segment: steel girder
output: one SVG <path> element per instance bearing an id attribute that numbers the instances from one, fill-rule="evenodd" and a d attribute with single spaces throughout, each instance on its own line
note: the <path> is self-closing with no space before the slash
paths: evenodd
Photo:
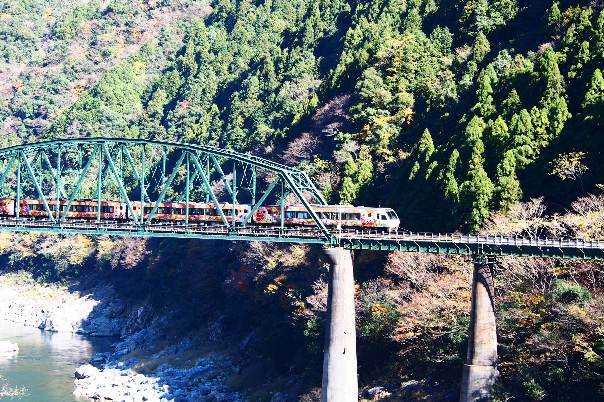
<path id="1" fill-rule="evenodd" d="M 215 204 L 220 223 L 231 231 L 236 232 L 237 227 L 249 224 L 253 213 L 266 204 L 280 205 L 283 213 L 287 207 L 286 199 L 291 193 L 296 203 L 303 205 L 313 219 L 317 230 L 325 242 L 333 236 L 314 211 L 313 204 L 325 205 L 326 201 L 305 172 L 255 156 L 207 146 L 137 139 L 105 138 L 79 138 L 50 141 L 16 146 L 0 150 L 0 198 L 33 198 L 41 201 L 45 210 L 44 218 L 55 224 L 55 229 L 44 228 L 61 232 L 67 213 L 52 210 L 47 201 L 59 199 L 67 201 L 66 212 L 75 200 L 84 199 L 98 203 L 96 224 L 101 225 L 101 200 L 119 201 L 125 204 L 129 223 L 135 226 L 138 233 L 146 233 L 146 227 L 152 225 L 162 202 L 185 202 L 185 223 L 189 223 L 191 202 L 207 202 Z M 231 215 L 227 216 L 223 210 L 225 204 L 248 203 L 254 209 L 242 220 L 235 220 L 235 209 L 230 207 Z M 143 208 L 136 212 L 133 204 L 134 200 L 142 204 Z M 285 232 L 284 222 L 281 218 L 280 229 Z M 144 205 L 151 209 L 148 213 L 144 213 Z M 261 192 L 268 184 L 268 190 Z M 279 193 L 272 191 L 279 188 Z"/>
<path id="2" fill-rule="evenodd" d="M 17 146 L 0 150 L 0 198 L 34 198 L 41 201 L 45 214 L 44 219 L 32 220 L 18 216 L 0 218 L 0 231 L 125 236 L 186 238 L 319 244 L 356 250 L 420 252 L 480 256 L 523 256 L 604 260 L 604 241 L 586 241 L 579 239 L 532 239 L 513 236 L 484 236 L 403 232 L 388 234 L 371 231 L 331 231 L 323 225 L 313 208 L 314 204 L 325 205 L 325 200 L 307 174 L 297 169 L 251 155 L 199 145 L 133 139 L 83 138 L 58 140 Z M 270 226 L 249 226 L 252 215 L 264 205 L 278 205 L 284 215 L 286 197 L 291 194 L 314 220 L 316 226 L 303 228 L 285 228 L 283 219 Z M 52 209 L 49 202 L 57 199 L 66 201 L 69 207 L 75 200 L 87 199 L 98 203 L 96 220 L 66 220 L 66 212 Z M 189 206 L 191 202 L 212 202 L 220 216 L 217 225 L 209 226 L 189 221 Z M 186 220 L 178 224 L 164 224 L 154 219 L 160 203 L 168 200 L 186 204 Z M 127 206 L 129 220 L 120 222 L 101 220 L 101 200 L 121 201 Z M 248 215 L 237 223 L 222 210 L 225 203 L 246 203 L 252 206 Z M 134 200 L 150 207 L 150 214 L 133 211 Z"/>

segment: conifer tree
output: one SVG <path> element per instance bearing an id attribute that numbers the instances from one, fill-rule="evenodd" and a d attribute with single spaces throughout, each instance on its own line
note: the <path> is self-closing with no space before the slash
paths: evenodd
<path id="1" fill-rule="evenodd" d="M 581 105 L 583 112 L 584 120 L 590 122 L 598 127 L 604 127 L 604 79 L 600 69 L 596 69 L 591 79 L 583 101 Z"/>
<path id="2" fill-rule="evenodd" d="M 427 127 L 423 132 L 418 143 L 418 159 L 422 161 L 427 163 L 430 159 L 435 150 L 433 142 L 432 137 Z"/>
<path id="3" fill-rule="evenodd" d="M 471 120 L 467 124 L 465 132 L 466 136 L 466 142 L 472 146 L 477 141 L 481 140 L 483 132 L 486 126 L 485 122 L 481 117 L 477 116 L 473 116 Z"/>
<path id="4" fill-rule="evenodd" d="M 558 33 L 560 29 L 562 21 L 562 15 L 560 10 L 558 1 L 554 1 L 552 5 L 548 10 L 546 15 L 547 19 L 548 26 L 552 34 Z"/>
<path id="5" fill-rule="evenodd" d="M 521 187 L 516 172 L 516 158 L 512 150 L 510 150 L 505 152 L 503 159 L 497 166 L 496 179 L 496 190 L 498 197 L 499 205 L 501 209 L 506 210 L 521 199 L 522 193 Z"/>
<path id="6" fill-rule="evenodd" d="M 604 10 L 601 10 L 599 14 L 594 28 L 595 52 L 595 57 L 599 57 L 600 61 L 604 60 Z"/>
<path id="7" fill-rule="evenodd" d="M 459 202 L 459 187 L 458 182 L 456 176 L 456 172 L 458 168 L 460 155 L 456 148 L 454 149 L 449 157 L 448 162 L 441 177 L 442 188 L 444 197 L 455 205 Z"/>
<path id="8" fill-rule="evenodd" d="M 539 71 L 544 78 L 545 82 L 545 89 L 540 103 L 544 106 L 548 106 L 552 102 L 558 97 L 563 96 L 565 90 L 564 79 L 560 71 L 558 64 L 558 54 L 550 48 L 548 48 L 539 60 Z"/>
<path id="9" fill-rule="evenodd" d="M 473 47 L 473 56 L 477 63 L 480 63 L 490 51 L 490 44 L 486 36 L 483 32 L 479 32 L 476 36 Z"/>
<path id="10" fill-rule="evenodd" d="M 529 164 L 533 159 L 535 154 L 534 133 L 534 128 L 532 122 L 530 113 L 526 109 L 522 109 L 519 113 L 513 116 L 510 123 L 510 131 L 512 138 L 515 155 L 517 164 L 520 169 Z"/>
<path id="11" fill-rule="evenodd" d="M 507 116 L 511 116 L 515 113 L 519 112 L 520 108 L 522 105 L 520 98 L 516 89 L 512 89 L 505 100 L 503 101 L 502 106 L 502 110 Z"/>
<path id="12" fill-rule="evenodd" d="M 491 131 L 490 129 L 491 136 L 495 142 L 499 147 L 503 147 L 508 140 L 510 135 L 509 136 L 509 131 L 508 126 L 502 116 L 498 116 L 491 124 Z"/>
<path id="13" fill-rule="evenodd" d="M 414 162 L 409 175 L 409 179 L 413 179 L 416 177 L 422 166 L 427 166 L 430 159 L 435 150 L 435 149 L 431 135 L 427 127 L 423 132 L 418 142 L 415 153 L 415 162 Z"/>
<path id="14" fill-rule="evenodd" d="M 472 154 L 468 166 L 468 170 L 466 179 L 462 184 L 460 190 L 460 199 L 462 204 L 462 208 L 466 210 L 466 215 L 465 220 L 470 230 L 476 232 L 489 215 L 490 206 L 494 191 L 494 187 L 485 170 L 483 165 L 484 161 L 483 159 L 484 147 L 482 140 L 478 139 L 473 145 Z"/>
<path id="15" fill-rule="evenodd" d="M 493 100 L 493 90 L 492 85 L 496 80 L 496 74 L 492 66 L 490 64 L 486 69 L 481 72 L 478 78 L 477 101 L 472 110 L 479 113 L 483 117 L 487 117 L 494 113 L 496 110 Z"/>

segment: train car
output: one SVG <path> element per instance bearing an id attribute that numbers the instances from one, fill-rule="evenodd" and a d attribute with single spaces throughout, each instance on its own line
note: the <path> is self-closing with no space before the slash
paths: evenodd
<path id="1" fill-rule="evenodd" d="M 97 219 L 98 213 L 98 202 L 90 200 L 73 200 L 66 217 L 68 219 L 81 219 L 88 220 Z M 48 218 L 48 213 L 41 200 L 33 199 L 20 199 L 19 216 L 24 218 L 43 219 Z M 124 205 L 121 202 L 101 201 L 101 220 L 120 220 L 126 217 Z M 6 217 L 10 216 L 12 217 L 16 216 L 15 199 L 0 199 L 0 214 Z M 61 215 L 66 211 L 68 200 L 57 200 L 49 199 L 47 202 L 49 208 L 55 218 L 59 217 L 59 210 Z"/>
<path id="2" fill-rule="evenodd" d="M 219 224 L 223 223 L 222 219 L 216 207 L 213 203 L 201 203 L 191 202 L 189 205 L 189 222 L 196 222 L 215 223 Z M 154 215 L 153 219 L 157 221 L 178 222 L 186 220 L 186 203 L 181 203 L 167 202 L 165 203 L 160 203 Z M 219 204 L 227 221 L 233 222 L 233 209 L 234 211 L 234 218 L 236 222 L 242 222 L 251 210 L 251 206 L 246 204 L 229 204 Z M 156 203 L 147 203 L 144 207 L 144 216 L 147 220 Z M 142 206 L 141 202 L 133 202 L 133 209 L 135 214 L 139 217 Z"/>
<path id="3" fill-rule="evenodd" d="M 325 226 L 338 229 L 347 228 L 372 229 L 391 232 L 396 231 L 401 223 L 394 210 L 387 208 L 358 207 L 350 205 L 313 205 L 313 208 Z M 190 202 L 188 222 L 221 225 L 223 221 L 214 203 L 204 203 Z M 153 222 L 186 222 L 186 203 L 174 202 L 159 203 L 153 218 Z M 96 220 L 98 216 L 98 202 L 94 200 L 74 200 L 65 219 Z M 284 225 L 291 227 L 314 226 L 314 221 L 303 205 L 287 205 L 283 218 Z M 248 223 L 255 225 L 281 225 L 281 208 L 275 204 L 258 208 Z M 101 220 L 130 221 L 130 212 L 125 202 L 101 201 Z M 23 198 L 20 202 L 19 215 L 24 218 L 43 219 L 48 218 L 48 214 L 41 200 Z M 220 205 L 227 222 L 244 222 L 253 207 L 248 204 L 233 204 L 225 203 Z M 15 199 L 0 199 L 0 216 L 15 217 Z M 63 215 L 69 201 L 48 199 L 47 203 L 54 217 L 59 217 L 59 210 Z M 144 208 L 144 218 L 147 220 L 156 203 L 145 203 Z M 143 206 L 140 202 L 132 202 L 134 214 L 139 218 Z"/>
<path id="4" fill-rule="evenodd" d="M 401 222 L 393 209 L 387 208 L 356 207 L 351 205 L 331 205 L 327 206 L 317 205 L 312 206 L 319 218 L 325 226 L 339 228 L 368 228 L 392 232 L 397 230 Z M 284 218 L 284 224 L 290 226 L 314 226 L 315 222 L 307 211 L 305 207 L 301 205 L 290 205 L 285 207 Z M 281 220 L 280 206 L 268 206 L 259 208 L 254 215 L 254 223 L 267 225 L 278 225 Z"/>

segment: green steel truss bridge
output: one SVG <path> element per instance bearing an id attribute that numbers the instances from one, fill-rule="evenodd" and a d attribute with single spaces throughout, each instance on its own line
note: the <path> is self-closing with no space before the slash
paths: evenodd
<path id="1" fill-rule="evenodd" d="M 39 199 L 46 214 L 36 219 L 14 216 L 0 216 L 0 230 L 18 232 L 46 232 L 75 234 L 213 239 L 318 244 L 355 250 L 368 250 L 426 252 L 480 256 L 485 255 L 533 256 L 590 259 L 604 259 L 604 241 L 587 241 L 580 239 L 556 239 L 474 235 L 399 232 L 395 233 L 381 233 L 374 230 L 338 230 L 326 227 L 314 210 L 315 205 L 326 205 L 326 201 L 305 172 L 255 156 L 206 146 L 134 139 L 87 138 L 83 139 L 66 139 L 22 145 L 0 150 L 0 198 L 21 199 Z M 282 212 L 291 204 L 302 205 L 314 222 L 314 226 L 289 227 L 283 222 L 270 226 L 252 225 L 251 218 L 258 209 L 267 205 L 278 205 Z M 58 199 L 67 202 L 67 211 L 76 200 L 88 200 L 99 204 L 97 219 L 78 220 L 66 219 L 66 212 L 53 209 L 49 202 Z M 185 204 L 186 221 L 178 223 L 165 223 L 154 219 L 160 203 L 176 201 Z M 220 220 L 212 225 L 189 221 L 191 202 L 214 203 Z M 100 205 L 103 200 L 120 201 L 126 205 L 129 217 L 121 221 L 102 219 Z M 244 220 L 228 219 L 229 211 L 223 211 L 225 204 L 251 204 L 251 210 Z M 150 213 L 135 212 L 134 201 L 148 206 Z"/>

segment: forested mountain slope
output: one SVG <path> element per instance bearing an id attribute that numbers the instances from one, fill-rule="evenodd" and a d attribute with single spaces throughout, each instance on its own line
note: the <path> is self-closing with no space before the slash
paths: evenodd
<path id="1" fill-rule="evenodd" d="M 394 206 L 407 229 L 604 237 L 603 159 L 604 101 L 604 4 L 600 1 L 438 0 L 217 0 L 212 2 L 159 0 L 147 2 L 85 0 L 55 1 L 22 0 L 0 3 L 0 86 L 3 129 L 0 145 L 51 138 L 105 136 L 163 139 L 215 145 L 258 154 L 303 168 L 313 176 L 331 202 Z M 249 333 L 254 340 L 246 350 L 248 368 L 233 382 L 252 389 L 264 381 L 268 390 L 290 389 L 312 401 L 320 378 L 320 344 L 326 292 L 325 271 L 319 250 L 298 246 L 287 248 L 268 245 L 200 245 L 194 242 L 153 241 L 145 244 L 153 251 L 128 264 L 120 260 L 145 245 L 97 240 L 88 244 L 86 258 L 66 266 L 58 253 L 38 251 L 49 265 L 57 263 L 57 275 L 70 275 L 81 269 L 116 269 L 120 264 L 132 269 L 123 275 L 143 284 L 134 294 L 153 289 L 153 303 L 160 304 L 169 299 L 210 320 L 219 317 L 232 332 Z M 361 254 L 357 256 L 360 382 L 365 386 L 393 383 L 394 399 L 454 399 L 465 347 L 470 271 L 466 261 L 395 254 L 387 256 Z M 601 396 L 604 373 L 603 278 L 598 265 L 505 260 L 499 276 L 497 295 L 502 377 L 497 394 L 501 400 L 592 400 Z M 221 254 L 220 265 L 203 262 L 207 252 Z M 261 354 L 272 365 L 265 367 L 250 356 Z M 183 289 L 179 295 L 170 292 L 175 283 Z M 14 259 L 12 267 L 24 266 L 22 260 Z"/>
<path id="2" fill-rule="evenodd" d="M 555 202 L 564 205 L 602 180 L 600 159 L 603 85 L 604 20 L 599 3 L 500 0 L 450 1 L 361 1 L 328 0 L 218 1 L 208 6 L 178 2 L 136 3 L 116 1 L 81 1 L 59 9 L 55 3 L 23 1 L 3 7 L 4 46 L 4 127 L 10 142 L 51 137 L 98 135 L 162 138 L 212 144 L 274 156 L 298 139 L 297 148 L 310 148 L 314 155 L 302 161 L 289 151 L 289 163 L 300 163 L 315 176 L 321 176 L 323 188 L 333 201 L 351 202 L 357 199 L 397 206 L 407 227 L 479 229 L 491 210 L 506 209 L 525 196 L 567 194 Z M 330 130 L 313 123 L 313 115 L 344 96 L 344 123 Z M 371 198 L 375 186 L 383 190 L 381 200 Z M 187 31 L 182 46 L 177 45 L 178 32 Z M 189 25 L 180 18 L 183 14 L 195 20 Z"/>

